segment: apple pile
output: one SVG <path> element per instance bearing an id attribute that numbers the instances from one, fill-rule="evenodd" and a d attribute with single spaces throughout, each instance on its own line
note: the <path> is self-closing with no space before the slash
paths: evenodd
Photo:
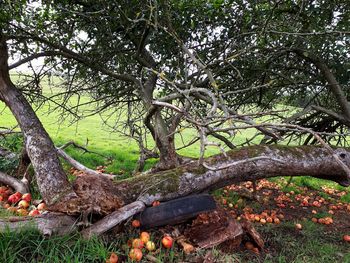
<path id="1" fill-rule="evenodd" d="M 35 216 L 40 215 L 45 209 L 46 211 L 46 207 L 45 203 L 41 203 L 36 207 L 33 205 L 31 205 L 32 198 L 30 193 L 26 193 L 22 195 L 20 192 L 12 193 L 11 189 L 5 186 L 1 186 L 0 189 L 0 198 L 1 206 L 8 211 L 12 213 L 16 214 L 20 216 Z"/>
<path id="2" fill-rule="evenodd" d="M 253 213 L 251 208 L 249 207 L 247 207 L 243 209 L 244 214 L 236 218 L 239 220 L 242 218 L 244 218 L 252 222 L 260 222 L 261 224 L 272 223 L 276 224 L 280 224 L 281 220 L 284 219 L 284 215 L 281 213 L 278 214 L 276 210 L 265 210 L 259 214 Z"/>
<path id="3" fill-rule="evenodd" d="M 132 239 L 128 241 L 128 245 L 130 248 L 129 254 L 128 254 L 130 259 L 134 261 L 139 261 L 142 259 L 143 255 L 143 250 L 150 252 L 152 252 L 156 250 L 156 246 L 154 242 L 151 240 L 150 235 L 148 232 L 141 232 L 140 236 L 138 238 Z M 173 240 L 171 236 L 166 235 L 162 238 L 161 242 L 163 247 L 169 249 L 173 246 Z"/>

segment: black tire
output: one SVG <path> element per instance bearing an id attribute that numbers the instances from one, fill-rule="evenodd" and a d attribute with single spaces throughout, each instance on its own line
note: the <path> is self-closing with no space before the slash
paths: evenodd
<path id="1" fill-rule="evenodd" d="M 136 215 L 135 218 L 139 220 L 143 229 L 145 229 L 167 225 L 172 225 L 181 223 L 187 221 L 187 220 L 196 216 L 201 213 L 209 211 L 216 209 L 216 205 L 215 201 L 211 195 L 205 194 L 199 195 L 192 195 L 177 199 L 162 203 L 159 206 L 146 208 L 144 211 Z"/>

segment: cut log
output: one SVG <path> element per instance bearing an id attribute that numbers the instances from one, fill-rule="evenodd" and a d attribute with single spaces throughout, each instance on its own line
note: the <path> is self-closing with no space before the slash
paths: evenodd
<path id="1" fill-rule="evenodd" d="M 13 230 L 19 230 L 27 228 L 34 228 L 40 231 L 43 235 L 47 236 L 56 235 L 63 235 L 71 233 L 77 230 L 75 223 L 76 223 L 76 218 L 72 217 L 65 214 L 57 213 L 46 213 L 39 216 L 33 217 L 11 217 L 0 220 L 0 231 Z"/>
<path id="2" fill-rule="evenodd" d="M 158 206 L 154 207 L 150 207 L 146 209 L 134 217 L 139 220 L 143 229 L 145 229 L 167 225 L 172 225 L 181 223 L 196 216 L 201 213 L 216 209 L 216 204 L 213 198 L 209 195 L 201 195 L 193 195 L 177 199 L 162 203 Z"/>

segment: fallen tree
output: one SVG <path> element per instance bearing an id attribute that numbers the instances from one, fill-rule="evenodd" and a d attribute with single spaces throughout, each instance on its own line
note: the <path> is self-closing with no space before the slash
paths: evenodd
<path id="1" fill-rule="evenodd" d="M 83 232 L 85 236 L 90 236 L 90 231 L 99 234 L 104 232 L 144 209 L 144 204 L 149 205 L 156 200 L 163 201 L 169 200 L 196 193 L 205 192 L 228 185 L 245 181 L 249 181 L 278 176 L 302 176 L 307 175 L 333 181 L 345 186 L 350 186 L 350 178 L 329 152 L 324 148 L 313 146 L 303 146 L 293 147 L 276 145 L 266 146 L 259 145 L 230 151 L 225 155 L 221 154 L 205 159 L 205 165 L 200 165 L 195 161 L 173 169 L 152 174 L 142 175 L 119 181 L 113 181 L 103 176 L 94 176 L 90 175 L 80 176 L 73 182 L 73 187 L 76 197 L 52 205 L 48 208 L 54 212 L 59 212 L 76 216 L 87 214 L 95 214 L 110 215 L 101 221 L 91 226 Z M 334 149 L 334 153 L 338 155 L 346 165 L 350 167 L 350 150 L 343 148 Z M 217 171 L 204 167 L 208 166 L 217 168 Z M 69 226 L 71 230 L 75 229 Z"/>
<path id="2" fill-rule="evenodd" d="M 73 184 L 74 191 L 78 198 L 72 199 L 68 202 L 59 202 L 52 206 L 50 210 L 78 214 L 87 211 L 100 214 L 108 214 L 120 208 L 137 200 L 149 205 L 156 200 L 163 201 L 169 200 L 192 194 L 216 189 L 228 185 L 245 181 L 249 181 L 278 176 L 301 176 L 306 175 L 334 181 L 344 186 L 350 186 L 350 177 L 336 161 L 332 155 L 324 148 L 312 146 L 302 146 L 294 147 L 275 145 L 271 146 L 252 146 L 230 151 L 225 155 L 221 154 L 205 159 L 205 164 L 201 165 L 195 161 L 173 169 L 150 174 L 137 176 L 127 179 L 113 182 L 104 176 L 79 176 Z M 350 150 L 342 148 L 334 151 L 348 167 L 350 164 Z M 216 170 L 205 168 L 209 165 L 217 168 Z"/>

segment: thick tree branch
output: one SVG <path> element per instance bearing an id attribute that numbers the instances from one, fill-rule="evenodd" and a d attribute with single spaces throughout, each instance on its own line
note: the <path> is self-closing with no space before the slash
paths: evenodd
<path id="1" fill-rule="evenodd" d="M 300 57 L 314 64 L 321 72 L 328 83 L 328 85 L 331 91 L 338 102 L 344 116 L 350 121 L 350 104 L 347 99 L 345 94 L 340 85 L 336 79 L 334 75 L 326 64 L 322 59 L 311 53 L 307 51 L 299 49 L 293 49 L 292 51 Z"/>
<path id="2" fill-rule="evenodd" d="M 95 235 L 100 235 L 104 233 L 117 225 L 123 221 L 144 210 L 145 209 L 145 205 L 143 202 L 139 201 L 134 201 L 136 202 L 131 203 L 106 216 L 102 219 L 88 228 L 84 229 L 81 233 L 82 234 L 84 238 L 89 238 Z"/>
<path id="3" fill-rule="evenodd" d="M 76 230 L 76 218 L 72 217 L 65 214 L 57 213 L 46 213 L 36 217 L 11 217 L 0 220 L 0 231 L 17 230 L 23 229 L 24 227 L 35 228 L 39 230 L 42 234 L 46 236 L 50 236 L 54 234 L 59 235 L 64 235 L 72 233 Z"/>
<path id="4" fill-rule="evenodd" d="M 96 176 L 104 176 L 110 179 L 113 179 L 116 175 L 109 174 L 96 172 L 96 171 L 89 168 L 83 165 L 71 157 L 60 148 L 56 148 L 58 154 L 66 161 L 71 165 L 78 170 L 82 171 L 87 174 L 89 175 Z"/>
<path id="5" fill-rule="evenodd" d="M 15 178 L 8 175 L 2 172 L 0 172 L 0 182 L 6 185 L 8 185 L 16 191 L 22 193 L 22 194 L 27 193 L 29 192 L 29 188 L 28 185 Z"/>

